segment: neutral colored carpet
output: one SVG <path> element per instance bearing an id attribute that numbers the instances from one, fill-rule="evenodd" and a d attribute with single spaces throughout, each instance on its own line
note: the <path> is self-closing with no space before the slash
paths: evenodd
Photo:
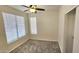
<path id="1" fill-rule="evenodd" d="M 60 49 L 58 43 L 58 42 L 47 41 L 35 40 L 29 39 L 31 40 L 29 40 L 25 43 L 17 48 L 10 53 L 60 53 Z"/>

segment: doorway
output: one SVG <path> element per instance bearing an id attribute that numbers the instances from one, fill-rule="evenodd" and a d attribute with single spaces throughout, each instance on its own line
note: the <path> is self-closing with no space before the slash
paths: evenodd
<path id="1" fill-rule="evenodd" d="M 71 11 L 65 15 L 65 26 L 64 31 L 65 29 L 64 33 L 64 37 L 65 41 L 64 39 L 65 43 L 64 42 L 65 45 L 65 52 L 68 53 L 72 53 L 73 49 L 73 45 L 74 35 L 74 30 L 75 20 L 75 16 L 76 10 L 75 9 Z"/>

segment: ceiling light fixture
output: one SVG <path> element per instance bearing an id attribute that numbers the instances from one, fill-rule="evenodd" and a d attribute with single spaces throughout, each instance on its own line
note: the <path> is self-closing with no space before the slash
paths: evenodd
<path id="1" fill-rule="evenodd" d="M 33 13 L 37 10 L 30 8 L 30 10 L 29 11 Z"/>

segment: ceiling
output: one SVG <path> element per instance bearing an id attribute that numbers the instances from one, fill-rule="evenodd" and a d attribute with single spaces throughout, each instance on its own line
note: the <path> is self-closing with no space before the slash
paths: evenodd
<path id="1" fill-rule="evenodd" d="M 58 10 L 60 6 L 61 5 L 38 5 L 39 8 L 44 8 L 46 10 Z M 11 7 L 15 8 L 21 11 L 22 11 L 29 9 L 20 5 L 11 5 Z"/>

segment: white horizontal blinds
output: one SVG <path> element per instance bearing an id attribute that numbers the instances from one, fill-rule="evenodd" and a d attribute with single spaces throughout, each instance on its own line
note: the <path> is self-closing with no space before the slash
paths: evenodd
<path id="1" fill-rule="evenodd" d="M 37 28 L 36 17 L 31 17 L 30 20 L 30 24 L 31 30 L 31 34 L 37 34 Z"/>
<path id="2" fill-rule="evenodd" d="M 6 34 L 7 42 L 8 44 L 14 42 L 15 41 L 20 37 L 24 36 L 26 33 L 25 32 L 25 28 L 24 17 L 11 14 L 5 13 L 3 13 L 3 17 L 5 30 Z"/>
<path id="3" fill-rule="evenodd" d="M 21 37 L 25 35 L 25 26 L 24 17 L 20 16 L 16 16 L 17 25 L 18 37 Z"/>
<path id="4" fill-rule="evenodd" d="M 7 40 L 8 44 L 17 40 L 17 31 L 16 26 L 15 15 L 4 13 L 3 12 L 3 17 L 5 29 Z"/>

